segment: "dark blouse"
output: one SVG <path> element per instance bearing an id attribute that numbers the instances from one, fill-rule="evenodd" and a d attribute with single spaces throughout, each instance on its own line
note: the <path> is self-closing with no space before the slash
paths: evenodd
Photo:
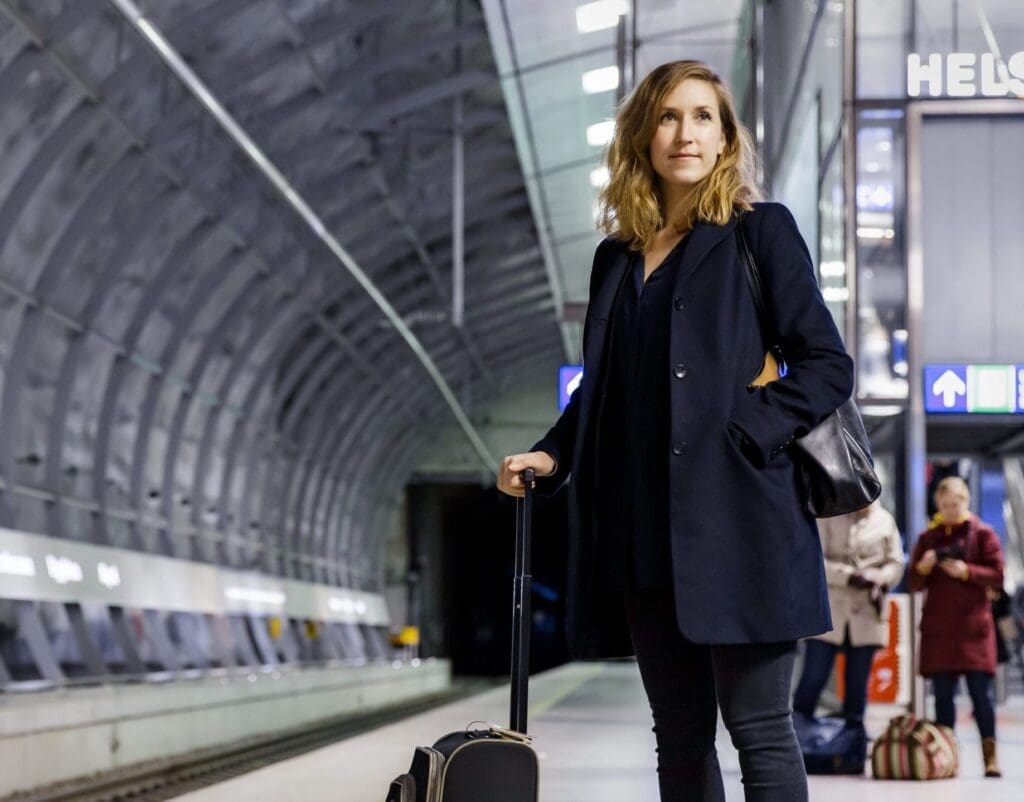
<path id="1" fill-rule="evenodd" d="M 673 582 L 669 532 L 670 355 L 669 348 L 671 309 L 675 280 L 688 237 L 683 238 L 644 282 L 644 260 L 642 254 L 632 254 L 629 274 L 617 294 L 612 313 L 606 392 L 599 420 L 598 472 L 599 530 L 605 553 L 603 582 L 611 590 L 670 588 Z"/>

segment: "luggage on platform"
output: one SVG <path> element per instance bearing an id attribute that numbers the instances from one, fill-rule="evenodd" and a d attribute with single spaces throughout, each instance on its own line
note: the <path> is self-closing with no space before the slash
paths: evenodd
<path id="1" fill-rule="evenodd" d="M 511 725 L 508 729 L 494 725 L 452 732 L 437 740 L 431 747 L 416 747 L 409 772 L 398 777 L 391 783 L 386 802 L 538 802 L 538 761 L 527 734 L 527 712 L 531 591 L 530 556 L 533 470 L 527 469 L 522 476 L 526 490 L 524 498 L 516 502 L 516 555 L 513 594 L 513 631 Z"/>
<path id="2" fill-rule="evenodd" d="M 884 733 L 875 741 L 872 751 L 872 773 L 875 779 L 896 780 L 926 780 L 956 777 L 959 770 L 959 747 L 952 728 L 906 714 L 893 718 Z"/>
<path id="3" fill-rule="evenodd" d="M 867 756 L 867 737 L 862 723 L 850 724 L 844 718 L 828 717 L 810 719 L 794 714 L 794 723 L 807 774 L 860 775 L 864 773 Z"/>

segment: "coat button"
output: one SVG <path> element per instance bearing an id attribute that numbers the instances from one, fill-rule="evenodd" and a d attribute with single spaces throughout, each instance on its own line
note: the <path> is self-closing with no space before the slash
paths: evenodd
<path id="1" fill-rule="evenodd" d="M 681 363 L 674 366 L 673 373 L 677 379 L 681 379 L 685 377 L 687 373 L 685 366 Z"/>
<path id="2" fill-rule="evenodd" d="M 676 297 L 674 300 L 674 308 L 678 311 L 682 311 L 684 307 L 683 300 L 681 297 Z"/>
<path id="3" fill-rule="evenodd" d="M 672 445 L 672 453 L 677 456 L 682 455 L 685 449 L 686 443 L 681 441 L 678 441 Z"/>

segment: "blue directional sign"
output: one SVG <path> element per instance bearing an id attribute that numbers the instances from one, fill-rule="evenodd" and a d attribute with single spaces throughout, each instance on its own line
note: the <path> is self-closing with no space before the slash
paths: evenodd
<path id="1" fill-rule="evenodd" d="M 583 365 L 564 365 L 559 368 L 559 410 L 563 412 L 569 402 L 570 396 L 578 387 L 582 378 L 583 370 Z"/>
<path id="2" fill-rule="evenodd" d="M 1024 365 L 988 364 L 958 364 L 926 364 L 924 373 L 925 409 L 930 413 L 1007 414 L 1024 414 Z"/>

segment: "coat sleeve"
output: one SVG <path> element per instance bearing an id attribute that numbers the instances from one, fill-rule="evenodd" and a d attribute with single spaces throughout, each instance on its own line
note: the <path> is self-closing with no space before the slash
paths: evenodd
<path id="1" fill-rule="evenodd" d="M 892 588 L 898 584 L 904 573 L 905 560 L 901 538 L 895 520 L 892 516 L 887 514 L 887 528 L 883 540 L 883 550 L 884 554 L 882 563 L 878 566 L 878 582 Z"/>
<path id="2" fill-rule="evenodd" d="M 751 214 L 751 227 L 756 226 L 753 249 L 761 277 L 765 301 L 774 318 L 776 343 L 782 348 L 788 370 L 786 377 L 759 388 L 749 388 L 749 393 L 733 411 L 731 422 L 756 446 L 762 461 L 766 462 L 784 449 L 795 439 L 806 434 L 851 397 L 853 386 L 853 365 L 817 285 L 810 255 L 790 211 L 778 203 L 759 204 L 757 215 Z"/>
<path id="3" fill-rule="evenodd" d="M 820 519 L 817 522 L 822 543 L 824 562 L 827 584 L 833 587 L 847 586 L 855 568 L 846 560 L 840 558 L 840 550 L 838 544 L 845 543 L 849 528 L 849 516 L 843 515 L 832 518 Z"/>
<path id="4" fill-rule="evenodd" d="M 543 451 L 551 455 L 556 463 L 556 471 L 549 476 L 537 478 L 536 489 L 542 495 L 552 495 L 560 489 L 571 473 L 571 465 L 577 434 L 577 425 L 579 414 L 579 406 L 585 384 L 598 378 L 588 374 L 585 365 L 580 384 L 570 397 L 568 404 L 557 421 L 541 439 L 531 447 L 530 451 Z M 593 300 L 598 284 L 599 275 L 612 242 L 608 237 L 597 246 L 591 271 L 587 315 L 585 319 L 583 337 L 584 353 L 590 326 L 590 304 Z"/>
<path id="5" fill-rule="evenodd" d="M 968 582 L 985 587 L 999 590 L 1003 588 L 1004 578 L 1004 560 L 998 536 L 989 527 L 983 527 L 978 530 L 977 537 L 977 551 L 973 561 L 967 563 L 969 570 Z"/>
<path id="6" fill-rule="evenodd" d="M 928 587 L 932 575 L 937 568 L 933 568 L 929 574 L 925 575 L 919 573 L 916 568 L 917 563 L 921 560 L 926 551 L 931 547 L 930 541 L 922 534 L 918 538 L 914 546 L 909 563 L 907 574 L 907 585 L 912 592 L 924 591 Z"/>

